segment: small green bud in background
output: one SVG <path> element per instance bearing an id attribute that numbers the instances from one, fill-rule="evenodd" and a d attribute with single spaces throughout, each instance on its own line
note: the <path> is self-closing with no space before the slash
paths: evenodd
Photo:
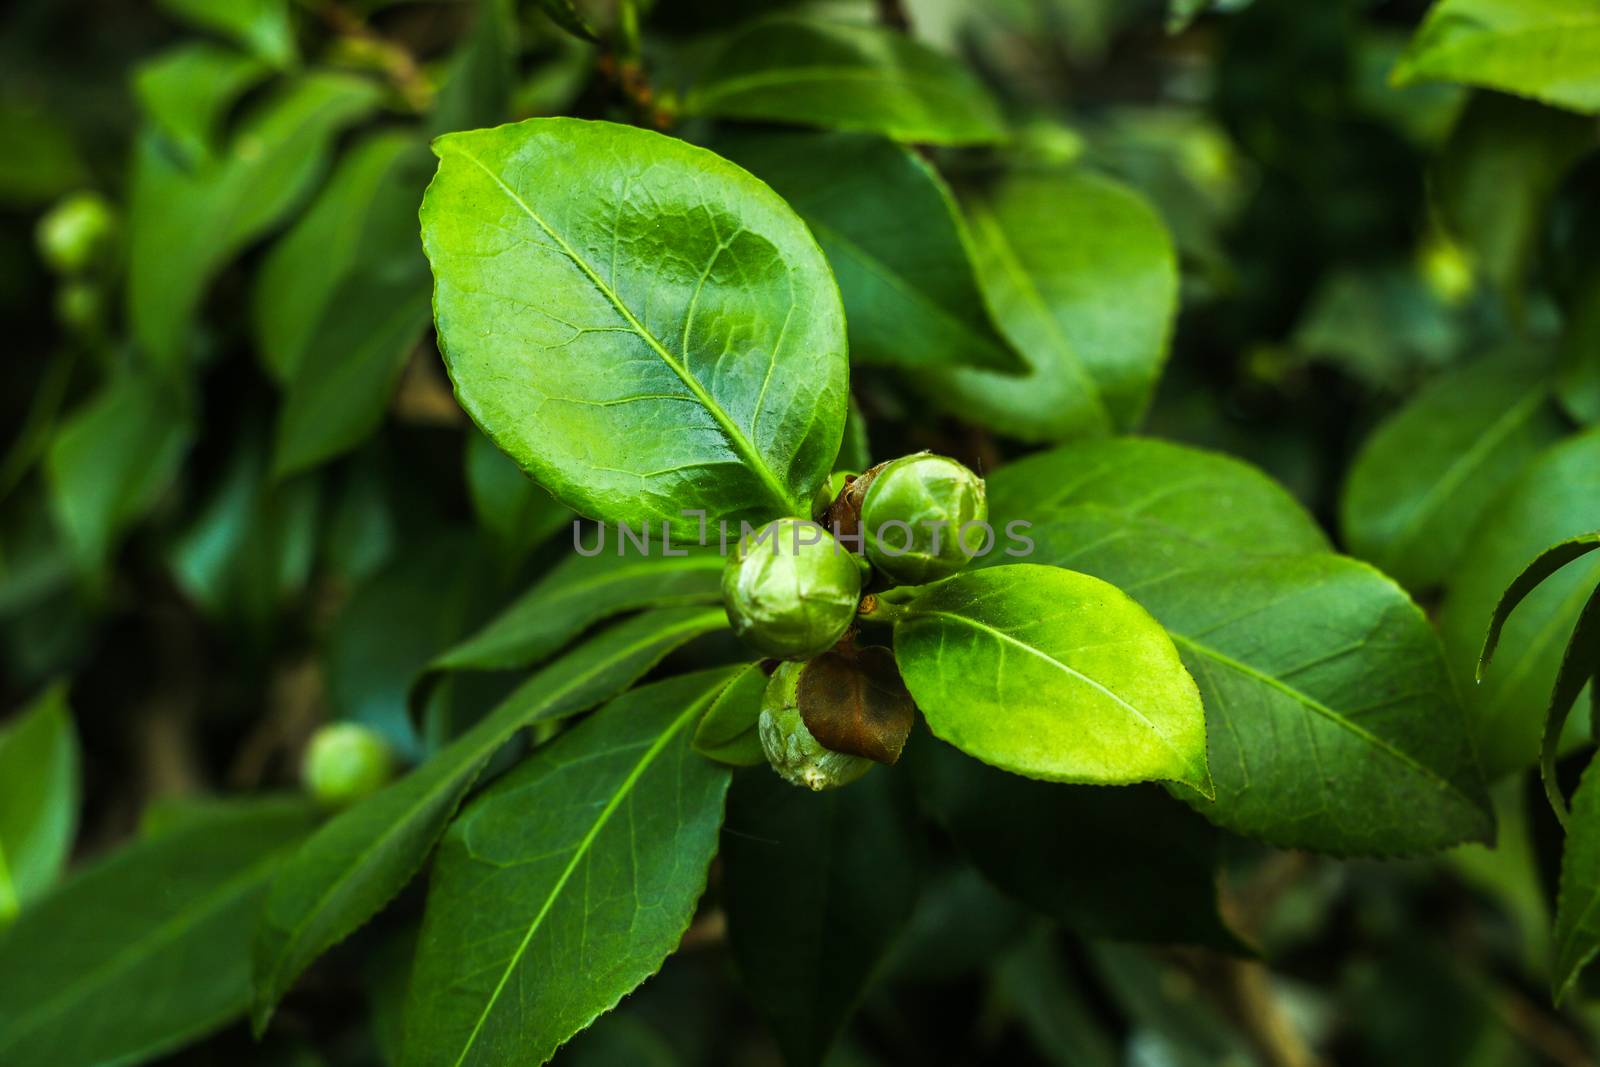
<path id="1" fill-rule="evenodd" d="M 392 753 L 380 735 L 370 728 L 354 723 L 336 723 L 321 727 L 312 738 L 305 755 L 302 770 L 302 781 L 308 792 L 320 803 L 329 807 L 344 807 L 376 791 L 389 781 L 394 770 Z"/>
<path id="2" fill-rule="evenodd" d="M 861 526 L 867 559 L 877 571 L 896 584 L 917 585 L 945 578 L 963 569 L 991 535 L 981 526 L 963 530 L 968 524 L 985 522 L 988 514 L 984 482 L 974 472 L 953 459 L 924 452 L 896 459 L 879 469 L 866 490 L 861 507 Z"/>
<path id="3" fill-rule="evenodd" d="M 799 684 L 805 664 L 791 662 L 779 665 L 765 689 L 758 721 L 758 733 L 764 753 L 774 770 L 790 783 L 818 791 L 845 785 L 862 777 L 873 765 L 873 761 L 863 757 L 831 751 L 823 747 L 806 727 L 799 708 Z"/>
<path id="4" fill-rule="evenodd" d="M 107 261 L 117 235 L 118 223 L 115 209 L 97 193 L 83 192 L 65 197 L 39 220 L 36 235 L 39 249 L 46 262 L 57 272 L 67 275 L 82 274 Z"/>
<path id="5" fill-rule="evenodd" d="M 102 284 L 93 281 L 73 280 L 62 283 L 55 296 L 55 310 L 58 321 L 71 333 L 83 335 L 93 335 L 99 332 L 104 323 L 105 309 L 105 293 Z"/>
<path id="6" fill-rule="evenodd" d="M 754 649 L 774 658 L 807 659 L 831 648 L 851 625 L 860 598 L 861 576 L 856 559 L 819 525 L 800 518 L 782 518 L 769 523 L 742 539 L 725 567 L 721 587 L 728 618 L 736 634 Z"/>

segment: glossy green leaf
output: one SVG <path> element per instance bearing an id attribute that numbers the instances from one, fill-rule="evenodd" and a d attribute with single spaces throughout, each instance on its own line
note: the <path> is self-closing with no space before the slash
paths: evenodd
<path id="1" fill-rule="evenodd" d="M 1450 576 L 1479 518 L 1534 456 L 1566 433 L 1567 427 L 1550 400 L 1548 377 L 1536 360 L 1510 359 L 1473 364 L 1441 378 L 1373 432 L 1353 465 L 1341 499 L 1341 528 L 1351 553 L 1372 562 L 1413 591 L 1432 589 Z"/>
<path id="2" fill-rule="evenodd" d="M 722 839 L 723 897 L 728 919 L 728 939 L 744 990 L 775 1036 L 789 1067 L 812 1067 L 823 1062 L 831 1045 L 858 1005 L 909 918 L 918 888 L 919 833 L 888 773 L 874 773 L 847 787 L 818 793 L 794 787 L 763 766 L 738 775 L 729 796 L 727 827 Z"/>
<path id="3" fill-rule="evenodd" d="M 1035 557 L 1056 564 L 1092 544 L 1097 567 L 1116 565 L 1127 579 L 1136 568 L 1150 568 L 1150 574 L 1211 560 L 1231 561 L 1246 555 L 1293 554 L 1328 550 L 1328 541 L 1315 521 L 1285 489 L 1257 469 L 1235 458 L 1154 439 L 1127 437 L 1061 446 L 1005 465 L 986 479 L 992 525 L 1001 533 L 1010 521 L 1033 523 L 1023 534 L 1032 540 Z M 1010 562 L 1002 549 L 980 559 L 979 565 Z"/>
<path id="4" fill-rule="evenodd" d="M 970 365 L 1009 371 L 1021 371 L 1023 364 L 992 324 L 971 264 L 965 228 L 951 194 L 933 167 L 911 150 L 876 137 L 844 133 L 739 134 L 717 140 L 717 149 L 774 187 L 806 221 L 827 255 L 844 299 L 852 361 L 911 367 Z"/>
<path id="5" fill-rule="evenodd" d="M 915 738 L 906 753 L 922 805 L 945 828 L 963 854 L 999 889 L 1085 936 L 1147 941 L 1180 941 L 1236 950 L 1240 942 L 1219 917 L 1217 893 L 1217 832 L 1200 817 L 1153 785 L 1109 789 L 1033 781 L 993 770 L 932 738 Z"/>
<path id="6" fill-rule="evenodd" d="M 1533 764 L 1539 751 L 1543 720 L 1566 643 L 1590 590 L 1600 581 L 1600 557 L 1592 555 L 1559 570 L 1526 596 L 1503 626 L 1494 662 L 1484 669 L 1481 683 L 1473 683 L 1483 642 L 1502 596 L 1532 560 L 1553 544 L 1600 529 L 1600 430 L 1591 430 L 1553 446 L 1532 462 L 1490 509 L 1476 529 L 1447 584 L 1438 623 L 1446 654 L 1464 699 L 1484 769 L 1491 779 Z"/>
<path id="7" fill-rule="evenodd" d="M 770 677 L 758 662 L 742 668 L 716 697 L 697 726 L 692 739 L 693 747 L 700 755 L 735 766 L 755 766 L 767 763 L 757 729 L 762 698 Z"/>
<path id="8" fill-rule="evenodd" d="M 480 527 L 489 534 L 506 564 L 515 566 L 536 546 L 570 529 L 576 518 L 573 513 L 558 503 L 483 435 L 474 431 L 468 434 L 465 458 L 465 476 L 468 492 Z"/>
<path id="9" fill-rule="evenodd" d="M 1138 194 L 1115 181 L 1081 170 L 1016 173 L 961 199 L 971 226 L 978 277 L 1001 330 L 1030 368 L 1025 374 L 1005 375 L 974 369 L 941 369 L 926 376 L 927 394 L 938 406 L 1011 437 L 1041 442 L 1129 428 L 1141 419 L 1165 362 L 1178 295 L 1176 261 L 1171 239 L 1157 214 Z"/>
<path id="10" fill-rule="evenodd" d="M 186 358 L 188 329 L 212 276 L 239 250 L 281 220 L 311 188 L 321 174 L 332 138 L 343 128 L 371 112 L 381 95 L 376 84 L 344 74 L 314 73 L 290 81 L 245 118 L 224 152 L 210 163 L 189 170 L 166 148 L 163 138 L 150 131 L 136 138 L 129 222 L 129 269 L 128 314 L 135 340 L 157 366 L 175 370 Z"/>
<path id="11" fill-rule="evenodd" d="M 1551 983 L 1553 993 L 1558 1004 L 1570 992 L 1580 973 L 1600 950 L 1600 758 L 1592 758 L 1575 792 L 1562 855 L 1555 921 Z"/>
<path id="12" fill-rule="evenodd" d="M 55 434 L 45 461 L 54 511 L 82 570 L 96 570 L 104 564 L 126 528 L 145 515 L 174 478 L 188 445 L 191 431 L 188 413 L 161 383 L 142 376 L 126 374 L 114 379 L 64 421 Z"/>
<path id="13" fill-rule="evenodd" d="M 1492 282 L 1516 310 L 1521 308 L 1521 289 L 1545 230 L 1546 218 L 1553 195 L 1571 167 L 1597 143 L 1592 121 L 1493 93 L 1476 93 L 1456 124 L 1435 165 L 1431 187 L 1440 218 L 1450 232 L 1474 258 L 1478 270 Z"/>
<path id="14" fill-rule="evenodd" d="M 275 66 L 284 67 L 294 64 L 297 57 L 289 0 L 159 0 L 160 5 L 171 14 L 191 24 L 218 32 L 236 41 Z"/>
<path id="15" fill-rule="evenodd" d="M 1501 90 L 1588 114 L 1600 113 L 1600 67 L 1594 60 L 1600 52 L 1600 10 L 1587 0 L 1437 0 L 1391 75 L 1395 83 L 1403 85 L 1422 80 L 1454 81 Z"/>
<path id="16" fill-rule="evenodd" d="M 134 88 L 141 107 L 189 165 L 199 165 L 212 158 L 223 119 L 238 97 L 268 76 L 271 68 L 253 56 L 204 42 L 189 42 L 177 46 L 141 66 L 135 73 Z"/>
<path id="17" fill-rule="evenodd" d="M 690 924 L 716 848 L 730 771 L 692 752 L 689 742 L 695 722 L 733 673 L 723 668 L 665 680 L 629 692 L 533 755 L 470 805 L 447 833 L 433 868 L 428 904 L 413 974 L 402 1063 L 407 1065 L 540 1063 L 660 967 Z"/>
<path id="18" fill-rule="evenodd" d="M 77 825 L 79 798 L 79 758 L 77 738 L 67 703 L 65 685 L 52 686 L 0 729 L 0 929 L 53 885 L 65 866 Z"/>
<path id="19" fill-rule="evenodd" d="M 1052 781 L 1115 784 L 1152 780 L 1180 781 L 1209 795 L 1205 716 L 1199 693 L 1166 633 L 1138 604 L 1110 584 L 1085 574 L 1028 563 L 967 572 L 925 588 L 909 605 L 894 631 L 895 655 L 907 687 L 934 733 L 974 757 L 1007 771 Z"/>
<path id="20" fill-rule="evenodd" d="M 802 222 L 765 185 L 711 153 L 642 129 L 567 119 L 536 119 L 509 126 L 442 137 L 433 144 L 442 163 L 422 206 L 423 238 L 435 274 L 435 315 L 442 348 L 461 404 L 486 433 L 564 503 L 584 515 L 613 522 L 670 522 L 684 532 L 698 527 L 682 509 L 703 508 L 711 519 L 758 520 L 804 512 L 838 452 L 847 401 L 847 359 L 842 308 L 825 259 Z"/>
<path id="21" fill-rule="evenodd" d="M 1151 611 L 1171 635 L 1204 697 L 1215 803 L 1195 802 L 1202 814 L 1223 827 L 1280 845 L 1344 854 L 1410 854 L 1488 836 L 1491 826 L 1479 767 L 1435 636 L 1421 612 L 1393 582 L 1363 564 L 1322 551 L 1323 537 L 1287 494 L 1244 464 L 1168 444 L 1125 439 L 1068 446 L 1001 469 L 990 476 L 991 523 L 1000 528 L 1017 517 L 1033 521 L 1034 562 L 1074 568 L 1115 583 Z"/>
<path id="22" fill-rule="evenodd" d="M 550 570 L 541 580 L 471 636 L 436 658 L 430 668 L 437 670 L 499 670 L 525 666 L 546 657 L 596 622 L 620 613 L 647 607 L 719 602 L 724 558 L 709 552 L 695 552 L 685 556 L 602 554 L 592 556 L 572 555 Z"/>
<path id="23" fill-rule="evenodd" d="M 689 114 L 790 123 L 881 134 L 906 142 L 957 145 L 992 143 L 1006 138 L 1002 116 L 981 83 L 963 65 L 895 31 L 879 27 L 831 22 L 804 16 L 774 16 L 736 31 L 702 72 L 684 102 Z"/>
<path id="24" fill-rule="evenodd" d="M 408 775 L 331 820 L 280 867 L 255 941 L 254 1024 L 262 1030 L 281 996 L 312 961 L 369 919 L 413 877 L 483 766 L 516 732 L 535 722 L 553 720 L 581 712 L 627 688 L 671 650 L 696 637 L 727 626 L 721 609 L 685 608 L 666 609 L 633 618 L 603 632 L 527 680 L 486 717 Z"/>
<path id="25" fill-rule="evenodd" d="M 426 162 L 430 158 L 414 136 L 400 132 L 381 132 L 361 141 L 346 154 L 322 189 L 292 228 L 276 241 L 261 266 L 252 295 L 252 325 L 263 366 L 279 382 L 292 383 L 327 321 L 338 316 L 340 286 L 357 273 L 388 268 L 390 259 L 409 257 L 426 271 L 416 231 L 416 205 L 427 180 Z"/>
<path id="26" fill-rule="evenodd" d="M 81 1067 L 146 1060 L 211 1031 L 244 1011 L 249 995 L 248 944 L 267 884 L 286 853 L 313 825 L 313 812 L 301 800 L 260 800 L 213 806 L 188 816 L 158 836 L 123 847 L 81 873 L 21 916 L 0 941 L 0 1061 L 11 1067 Z"/>

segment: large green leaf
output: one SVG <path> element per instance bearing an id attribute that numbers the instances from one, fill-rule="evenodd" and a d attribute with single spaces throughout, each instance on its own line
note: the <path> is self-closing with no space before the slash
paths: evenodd
<path id="1" fill-rule="evenodd" d="M 427 326 L 430 313 L 428 271 L 417 234 L 416 206 L 428 181 L 428 156 L 413 134 L 382 132 L 353 150 L 310 210 L 278 246 L 264 267 L 256 292 L 256 325 L 267 365 L 289 384 L 277 427 L 273 470 L 278 477 L 327 461 L 360 443 L 378 428 L 404 365 Z"/>
<path id="2" fill-rule="evenodd" d="M 842 307 L 824 257 L 802 222 L 765 184 L 705 150 L 642 129 L 568 119 L 532 119 L 519 124 L 441 137 L 433 145 L 442 162 L 422 206 L 423 240 L 435 274 L 435 315 L 442 349 L 462 405 L 485 432 L 564 503 L 583 514 L 613 522 L 670 522 L 683 531 L 698 528 L 682 509 L 703 508 L 712 520 L 765 520 L 780 514 L 804 514 L 838 451 L 846 409 L 848 368 Z"/>
<path id="3" fill-rule="evenodd" d="M 150 509 L 175 476 L 188 445 L 191 431 L 188 412 L 163 384 L 143 375 L 123 374 L 112 379 L 100 392 L 66 419 L 52 440 L 45 464 L 55 513 L 81 569 L 92 571 L 103 565 L 123 532 Z"/>
<path id="4" fill-rule="evenodd" d="M 1205 717 L 1199 693 L 1164 630 L 1138 604 L 1110 584 L 1085 574 L 1028 563 L 967 572 L 925 588 L 908 606 L 894 630 L 895 655 L 906 684 L 933 732 L 969 754 L 1004 770 L 1052 781 L 1115 784 L 1152 780 L 1179 781 L 1209 795 Z"/>
<path id="5" fill-rule="evenodd" d="M 1471 365 L 1444 377 L 1416 397 L 1369 438 L 1352 467 L 1341 501 L 1341 528 L 1351 553 L 1369 560 L 1415 592 L 1436 587 L 1452 572 L 1479 517 L 1537 453 L 1566 433 L 1566 426 L 1551 401 L 1548 377 L 1537 361 L 1506 359 Z"/>
<path id="6" fill-rule="evenodd" d="M 1002 370 L 1021 370 L 1021 362 L 992 324 L 970 261 L 967 233 L 952 196 L 935 170 L 915 152 L 877 137 L 844 133 L 771 133 L 728 136 L 717 141 L 716 148 L 766 181 L 806 220 L 827 255 L 840 287 L 847 316 L 852 361 L 912 367 L 973 365 Z"/>
<path id="7" fill-rule="evenodd" d="M 1212 559 L 1230 561 L 1246 555 L 1316 552 L 1329 548 L 1320 527 L 1285 489 L 1255 468 L 1231 457 L 1152 439 L 1129 437 L 1067 445 L 1034 454 L 996 470 L 987 483 L 991 522 L 999 531 L 1009 521 L 1031 522 L 1035 555 L 1053 563 L 1093 545 L 1097 566 L 1117 565 L 1126 571 L 1149 566 L 1151 575 Z M 1001 551 L 980 559 L 980 565 L 1008 562 Z"/>
<path id="8" fill-rule="evenodd" d="M 944 408 L 1007 435 L 1036 442 L 1129 428 L 1142 417 L 1165 361 L 1179 289 L 1172 241 L 1157 214 L 1139 195 L 1119 183 L 1083 170 L 1018 172 L 961 199 L 971 225 L 978 276 L 1000 328 L 1028 365 L 1027 373 L 1011 375 L 970 368 L 939 369 L 921 378 L 931 399 Z"/>
<path id="9" fill-rule="evenodd" d="M 694 723 L 737 668 L 722 668 L 674 678 L 630 691 L 527 760 L 470 805 L 447 833 L 432 873 L 427 910 L 413 974 L 402 1063 L 409 1065 L 540 1063 L 660 967 L 685 932 L 704 887 L 720 828 L 730 771 L 690 750 Z"/>
<path id="10" fill-rule="evenodd" d="M 1506 91 L 1589 114 L 1600 113 L 1600 67 L 1594 60 L 1600 52 L 1600 12 L 1590 0 L 1437 0 L 1392 74 L 1394 82 L 1402 85 L 1421 80 L 1455 81 Z"/>
<path id="11" fill-rule="evenodd" d="M 297 54 L 288 0 L 159 0 L 161 6 L 174 15 L 195 25 L 216 31 L 237 41 L 264 59 L 282 68 L 295 62 Z"/>
<path id="12" fill-rule="evenodd" d="M 673 648 L 727 624 L 721 609 L 673 608 L 635 617 L 603 632 L 527 680 L 486 717 L 411 773 L 327 823 L 278 871 L 255 944 L 254 1026 L 262 1030 L 281 996 L 311 962 L 370 918 L 415 874 L 473 781 L 490 758 L 525 725 L 577 714 L 630 686 Z"/>
<path id="13" fill-rule="evenodd" d="M 130 205 L 128 314 L 135 339 L 150 359 L 170 370 L 186 358 L 188 328 L 212 275 L 236 252 L 277 223 L 308 192 L 321 174 L 331 141 L 338 131 L 372 111 L 381 96 L 377 85 L 345 74 L 313 73 L 292 80 L 246 117 L 221 156 L 192 170 L 185 167 L 156 132 L 148 131 L 136 139 Z"/>
<path id="14" fill-rule="evenodd" d="M 1449 231 L 1474 257 L 1478 270 L 1497 287 L 1515 310 L 1521 307 L 1521 288 L 1544 234 L 1550 203 L 1563 179 L 1576 161 L 1595 148 L 1597 140 L 1592 121 L 1494 93 L 1477 93 L 1457 121 L 1433 169 L 1432 192 L 1440 217 Z"/>
<path id="15" fill-rule="evenodd" d="M 723 888 L 730 947 L 746 992 L 775 1035 L 789 1067 L 811 1067 L 822 1062 L 839 1031 L 848 1020 L 910 916 L 918 887 L 918 832 L 888 773 L 875 773 L 846 788 L 817 793 L 793 787 L 763 766 L 738 775 L 729 797 L 728 823 L 722 840 Z"/>
<path id="16" fill-rule="evenodd" d="M 1492 779 L 1532 764 L 1539 751 L 1543 720 L 1566 643 L 1590 590 L 1600 581 L 1600 557 L 1589 556 L 1553 574 L 1528 595 L 1503 627 L 1495 661 L 1483 671 L 1481 683 L 1473 684 L 1483 641 L 1501 597 L 1531 560 L 1555 543 L 1600 529 L 1600 429 L 1594 429 L 1553 446 L 1532 462 L 1490 509 L 1475 530 L 1447 584 L 1438 622 L 1448 661 L 1462 693 L 1486 772 Z"/>
<path id="17" fill-rule="evenodd" d="M 916 738 L 906 753 L 922 804 L 973 864 L 999 889 L 1086 936 L 1152 941 L 1180 941 L 1233 949 L 1239 942 L 1219 917 L 1217 894 L 1217 832 L 1200 817 L 1153 785 L 1109 789 L 1033 781 L 993 770 L 932 738 Z"/>
<path id="18" fill-rule="evenodd" d="M 1574 795 L 1562 856 L 1554 935 L 1554 956 L 1551 966 L 1552 992 L 1559 1003 L 1570 990 L 1582 970 L 1600 950 L 1600 758 L 1592 758 Z"/>
<path id="19" fill-rule="evenodd" d="M 610 616 L 641 608 L 718 602 L 725 559 L 709 552 L 694 552 L 684 556 L 606 554 L 568 557 L 474 634 L 436 658 L 430 666 L 436 670 L 501 670 L 529 665 L 549 655 L 591 625 Z"/>
<path id="20" fill-rule="evenodd" d="M 134 88 L 141 107 L 191 167 L 212 159 L 221 121 L 238 97 L 270 74 L 270 68 L 255 57 L 231 49 L 202 42 L 186 42 L 142 65 L 135 74 Z"/>
<path id="21" fill-rule="evenodd" d="M 313 825 L 312 811 L 300 800 L 263 800 L 215 806 L 190 814 L 158 836 L 124 847 L 80 874 L 26 912 L 0 939 L 0 1061 L 11 1067 L 84 1067 L 149 1059 L 217 1027 L 245 1010 L 249 996 L 248 944 L 267 884 L 286 851 Z"/>
<path id="22" fill-rule="evenodd" d="M 352 148 L 294 226 L 273 244 L 259 271 L 252 296 L 252 324 L 261 359 L 268 372 L 281 383 L 292 383 L 318 338 L 319 328 L 336 306 L 340 284 L 358 273 L 386 268 L 389 259 L 409 257 L 425 272 L 425 264 L 416 233 L 416 206 L 427 180 L 427 153 L 413 135 L 396 131 L 375 133 Z"/>
<path id="23" fill-rule="evenodd" d="M 20 907 L 30 904 L 53 885 L 66 864 L 77 822 L 79 795 L 79 759 L 76 735 L 66 701 L 65 685 L 52 686 L 0 730 L 0 930 L 15 916 Z"/>
<path id="24" fill-rule="evenodd" d="M 961 64 L 895 31 L 871 26 L 837 23 L 804 16 L 777 16 L 753 23 L 733 34 L 702 73 L 684 102 L 690 114 L 783 122 L 882 134 L 907 142 L 958 145 L 997 142 L 1006 136 L 1000 113 L 982 85 Z"/>
<path id="25" fill-rule="evenodd" d="M 1000 469 L 990 477 L 992 524 L 1031 519 L 1035 562 L 1071 567 L 1115 583 L 1140 601 L 1169 631 L 1204 698 L 1215 803 L 1196 805 L 1209 819 L 1227 828 L 1283 845 L 1344 854 L 1391 854 L 1427 851 L 1490 833 L 1479 768 L 1434 634 L 1420 611 L 1393 582 L 1363 564 L 1322 551 L 1322 536 L 1286 494 L 1239 462 L 1156 442 L 1125 440 L 1079 443 Z"/>

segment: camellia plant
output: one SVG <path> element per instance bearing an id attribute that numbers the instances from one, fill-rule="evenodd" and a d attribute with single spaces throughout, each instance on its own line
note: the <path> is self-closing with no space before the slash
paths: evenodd
<path id="1" fill-rule="evenodd" d="M 162 0 L 152 8 L 9 12 L 0 77 L 0 300 L 16 324 L 0 490 L 0 675 L 13 716 L 0 725 L 0 1067 L 155 1063 L 348 1066 L 1112 1064 L 1591 1064 L 1600 1049 L 1600 783 L 1600 263 L 1600 19 L 1589 0 L 1291 4 L 1286 0 L 650 3 L 645 0 Z"/>

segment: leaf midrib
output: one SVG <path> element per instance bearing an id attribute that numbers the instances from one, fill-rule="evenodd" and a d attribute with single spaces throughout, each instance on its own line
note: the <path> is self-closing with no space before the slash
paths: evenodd
<path id="1" fill-rule="evenodd" d="M 733 449 L 786 513 L 800 514 L 804 509 L 789 493 L 746 434 L 699 381 L 637 318 L 615 290 L 601 279 L 598 273 L 562 236 L 498 175 L 473 154 L 454 146 L 453 152 L 476 166 L 551 239 L 626 321 L 632 331 L 652 349 L 715 420 Z M 768 355 L 773 364 L 777 361 L 778 352 Z"/>
<path id="2" fill-rule="evenodd" d="M 464 1063 L 500 997 L 550 911 L 580 864 L 587 858 L 596 840 L 624 799 L 630 796 L 639 780 L 665 748 L 721 690 L 714 689 L 699 696 L 661 732 L 639 759 L 575 848 L 571 859 L 545 897 L 522 940 L 513 952 L 454 1063 L 458 1067 Z"/>
<path id="3" fill-rule="evenodd" d="M 347 884 L 366 860 L 387 845 L 416 814 L 435 799 L 435 789 L 425 792 L 365 848 L 358 853 L 356 862 L 347 864 L 341 876 L 333 882 L 303 914 L 316 915 L 325 908 L 329 900 Z M 575 676 L 570 685 L 545 699 L 541 706 L 546 707 L 619 661 L 671 635 L 705 626 L 709 622 L 720 621 L 721 613 L 702 612 L 673 626 L 664 627 L 613 656 L 601 661 L 592 669 Z M 470 750 L 472 755 L 464 761 L 459 773 L 446 779 L 447 784 L 456 782 L 462 774 L 474 777 L 489 757 L 512 735 L 529 724 L 525 716 L 536 712 L 523 712 L 513 724 L 499 728 L 478 746 Z M 281 987 L 277 980 L 292 949 L 297 949 L 310 922 L 302 922 L 292 930 L 275 927 L 288 935 L 283 950 L 276 954 L 277 962 L 272 969 L 274 1005 Z M 486 725 L 494 720 L 492 712 L 480 725 Z"/>

